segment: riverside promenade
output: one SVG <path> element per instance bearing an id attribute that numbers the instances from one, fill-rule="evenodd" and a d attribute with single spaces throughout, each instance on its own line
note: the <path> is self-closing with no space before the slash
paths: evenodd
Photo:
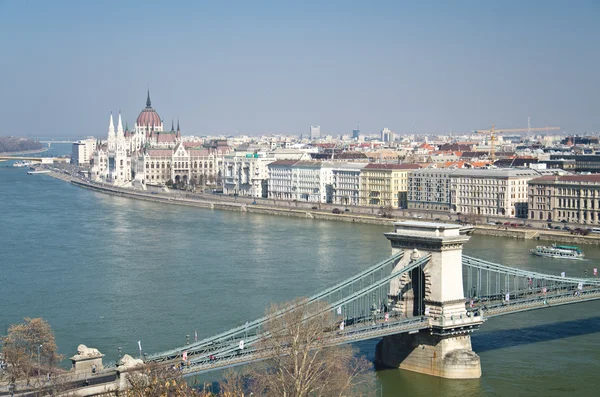
<path id="1" fill-rule="evenodd" d="M 459 220 L 460 215 L 441 212 L 420 212 L 397 209 L 391 212 L 391 218 L 379 216 L 380 208 L 351 206 L 246 197 L 234 197 L 221 194 L 201 193 L 195 193 L 173 189 L 168 192 L 139 190 L 132 188 L 123 188 L 101 183 L 97 183 L 80 177 L 76 173 L 55 170 L 47 175 L 69 182 L 77 186 L 106 194 L 153 202 L 213 209 L 324 220 L 383 225 L 392 225 L 394 221 L 405 220 L 414 220 L 444 222 L 455 222 Z M 600 245 L 600 235 L 573 235 L 566 231 L 537 227 L 515 227 L 498 225 L 476 224 L 474 234 L 523 239 L 530 239 L 577 244 L 587 244 Z M 507 218 L 503 220 L 513 222 L 523 222 L 523 219 Z M 339 213 L 332 212 L 337 208 Z"/>

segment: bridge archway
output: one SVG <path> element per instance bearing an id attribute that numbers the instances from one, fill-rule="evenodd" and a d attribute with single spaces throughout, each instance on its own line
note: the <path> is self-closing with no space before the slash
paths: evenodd
<path id="1" fill-rule="evenodd" d="M 413 299 L 412 316 L 420 316 L 424 315 L 425 311 L 425 275 L 422 268 L 419 266 L 411 271 L 410 275 Z"/>

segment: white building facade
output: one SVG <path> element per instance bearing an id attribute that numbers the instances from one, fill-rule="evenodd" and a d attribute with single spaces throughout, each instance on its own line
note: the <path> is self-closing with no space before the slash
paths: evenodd
<path id="1" fill-rule="evenodd" d="M 268 198 L 268 184 L 269 172 L 268 165 L 276 160 L 274 157 L 269 157 L 267 153 L 255 153 L 238 152 L 225 156 L 223 160 L 223 193 L 258 198 Z"/>
<path id="2" fill-rule="evenodd" d="M 73 143 L 72 148 L 71 160 L 71 164 L 80 166 L 89 165 L 92 161 L 94 157 L 94 153 L 96 150 L 97 141 L 94 139 L 86 139 Z"/>
<path id="3" fill-rule="evenodd" d="M 527 168 L 512 168 L 510 169 L 458 169 L 451 174 L 451 209 L 462 214 L 481 216 L 495 216 L 527 218 L 528 198 L 528 181 L 541 175 L 534 170 Z"/>
<path id="4" fill-rule="evenodd" d="M 360 205 L 361 170 L 368 164 L 366 163 L 345 163 L 337 162 L 324 164 L 324 167 L 331 169 L 331 191 L 330 195 L 332 203 L 342 205 Z"/>
<path id="5" fill-rule="evenodd" d="M 294 160 L 278 160 L 268 164 L 268 172 L 269 176 L 268 183 L 268 196 L 270 199 L 281 200 L 295 200 L 295 192 L 292 188 L 292 166 L 298 161 Z"/>

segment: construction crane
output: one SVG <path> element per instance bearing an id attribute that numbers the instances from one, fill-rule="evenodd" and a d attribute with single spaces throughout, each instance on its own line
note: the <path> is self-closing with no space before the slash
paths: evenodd
<path id="1" fill-rule="evenodd" d="M 496 134 L 501 133 L 505 133 L 528 132 L 528 133 L 535 132 L 539 132 L 555 130 L 560 130 L 560 127 L 540 127 L 532 128 L 528 122 L 529 126 L 526 128 L 500 129 L 495 129 L 495 125 L 492 125 L 492 128 L 489 130 L 476 130 L 473 132 L 483 134 L 490 135 L 490 144 L 491 142 L 490 156 L 493 163 L 495 160 L 495 148 Z"/>

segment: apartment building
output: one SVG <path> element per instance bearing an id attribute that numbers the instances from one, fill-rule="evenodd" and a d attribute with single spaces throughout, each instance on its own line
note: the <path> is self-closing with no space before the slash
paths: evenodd
<path id="1" fill-rule="evenodd" d="M 294 160 L 278 160 L 268 164 L 268 173 L 269 177 L 268 182 L 268 197 L 272 199 L 283 200 L 295 200 L 295 192 L 292 188 L 292 166 L 298 161 Z"/>
<path id="2" fill-rule="evenodd" d="M 331 202 L 335 204 L 349 206 L 347 205 L 355 206 L 360 204 L 360 196 L 361 172 L 368 163 L 347 163 L 337 162 L 335 163 L 324 163 L 323 166 L 331 169 L 331 180 L 332 182 L 330 190 Z"/>
<path id="3" fill-rule="evenodd" d="M 408 180 L 408 176 L 410 172 L 420 168 L 418 164 L 368 164 L 362 169 L 361 176 L 361 180 L 360 205 L 369 206 L 381 206 L 385 207 L 390 206 L 400 208 L 407 208 Z"/>
<path id="4" fill-rule="evenodd" d="M 550 222 L 558 222 L 562 221 L 592 225 L 600 224 L 600 174 L 584 175 L 543 176 L 529 181 L 529 191 L 528 218 L 532 220 L 542 220 Z"/>
<path id="5" fill-rule="evenodd" d="M 447 211 L 451 209 L 450 176 L 457 169 L 447 169 L 427 168 L 412 171 L 408 177 L 408 209 Z"/>
<path id="6" fill-rule="evenodd" d="M 450 177 L 451 210 L 460 213 L 481 216 L 498 216 L 527 218 L 528 192 L 528 182 L 532 179 L 539 177 L 539 173 L 534 170 L 526 168 L 514 168 L 510 169 L 459 169 L 454 171 Z"/>

